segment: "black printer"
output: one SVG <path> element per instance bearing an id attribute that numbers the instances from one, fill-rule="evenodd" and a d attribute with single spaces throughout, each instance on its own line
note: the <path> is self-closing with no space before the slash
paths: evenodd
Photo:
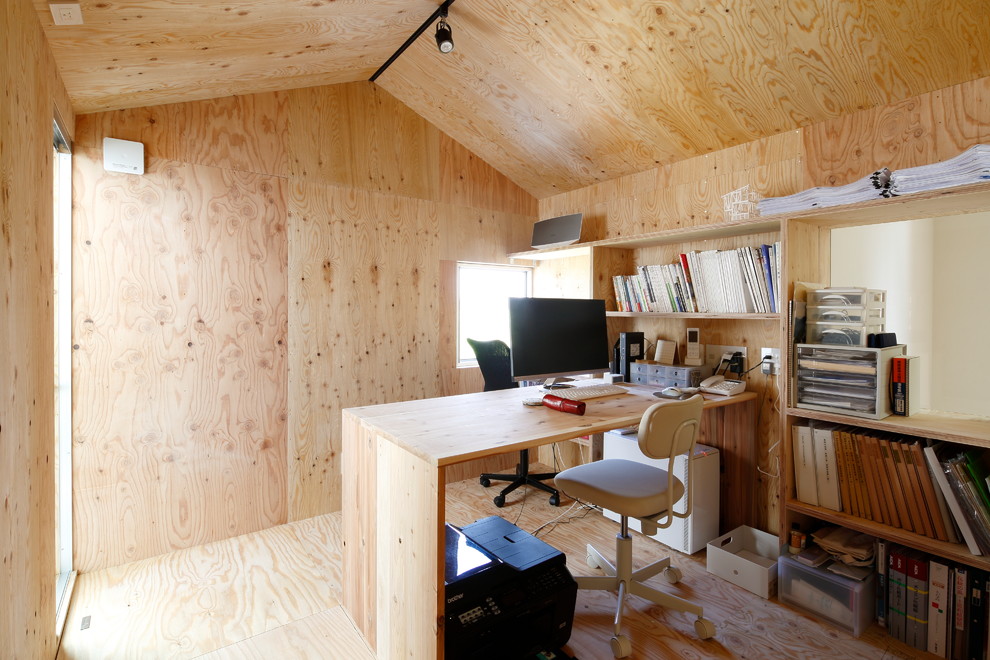
<path id="1" fill-rule="evenodd" d="M 491 516 L 459 529 L 446 524 L 445 621 L 445 657 L 454 660 L 500 660 L 529 658 L 542 651 L 560 649 L 570 637 L 576 601 L 577 584 L 567 569 L 563 553 L 500 517 Z"/>

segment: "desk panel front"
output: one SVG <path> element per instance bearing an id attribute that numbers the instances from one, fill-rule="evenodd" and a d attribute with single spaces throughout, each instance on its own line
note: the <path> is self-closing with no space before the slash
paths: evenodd
<path id="1" fill-rule="evenodd" d="M 343 604 L 380 658 L 443 658 L 444 467 L 477 458 L 520 450 L 636 424 L 648 407 L 659 401 L 651 395 L 655 388 L 628 386 L 628 394 L 589 400 L 585 416 L 566 414 L 548 408 L 523 406 L 522 399 L 538 395 L 537 388 L 522 388 L 347 409 L 343 411 L 343 521 L 344 525 Z M 755 399 L 753 394 L 707 400 L 706 409 Z"/>

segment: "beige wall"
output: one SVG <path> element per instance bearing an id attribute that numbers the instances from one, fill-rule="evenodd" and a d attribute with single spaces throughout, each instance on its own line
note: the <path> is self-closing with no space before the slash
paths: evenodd
<path id="1" fill-rule="evenodd" d="M 71 129 L 72 111 L 30 0 L 8 0 L 0 11 L 0 129 L 0 347 L 0 482 L 0 641 L 0 656 L 16 658 L 53 658 L 55 651 L 54 445 L 53 334 L 53 204 L 52 120 L 55 106 Z"/>
<path id="2" fill-rule="evenodd" d="M 340 424 L 342 408 L 481 389 L 478 371 L 454 369 L 451 263 L 457 260 L 506 261 L 506 253 L 524 248 L 535 216 L 537 201 L 371 83 L 341 85 L 79 116 L 75 164 L 74 309 L 74 554 L 77 568 L 87 571 L 341 509 Z M 106 174 L 102 167 L 102 137 L 138 140 L 146 146 L 146 175 Z"/>

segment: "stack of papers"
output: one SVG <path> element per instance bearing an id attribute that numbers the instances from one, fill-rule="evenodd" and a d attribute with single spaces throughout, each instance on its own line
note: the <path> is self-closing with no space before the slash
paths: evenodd
<path id="1" fill-rule="evenodd" d="M 974 146 L 955 157 L 943 162 L 895 171 L 891 176 L 891 191 L 895 196 L 986 181 L 990 179 L 990 145 L 979 144 Z"/>
<path id="2" fill-rule="evenodd" d="M 838 187 L 815 187 L 786 197 L 764 198 L 757 203 L 760 215 L 771 215 L 798 211 L 868 201 L 882 197 L 889 197 L 890 170 L 885 167 L 855 182 Z"/>

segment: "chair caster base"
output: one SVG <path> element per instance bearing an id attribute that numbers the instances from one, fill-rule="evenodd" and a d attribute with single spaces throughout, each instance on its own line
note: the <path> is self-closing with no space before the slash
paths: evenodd
<path id="1" fill-rule="evenodd" d="M 716 632 L 715 624 L 709 620 L 702 618 L 698 618 L 695 622 L 695 630 L 699 639 L 706 640 L 712 638 Z"/>
<path id="2" fill-rule="evenodd" d="M 631 642 L 627 636 L 621 634 L 612 637 L 610 641 L 610 646 L 615 658 L 623 658 L 627 657 L 631 654 L 632 650 Z"/>

